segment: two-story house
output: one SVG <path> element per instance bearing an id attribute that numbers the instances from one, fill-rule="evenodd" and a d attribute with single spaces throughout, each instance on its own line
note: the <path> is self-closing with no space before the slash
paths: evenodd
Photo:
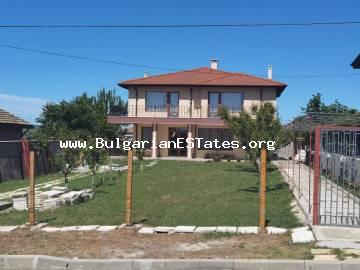
<path id="1" fill-rule="evenodd" d="M 150 76 L 145 73 L 143 78 L 134 79 L 120 82 L 118 85 L 129 90 L 128 102 L 128 114 L 124 116 L 108 116 L 108 122 L 116 124 L 133 124 L 134 140 L 141 140 L 154 141 L 157 145 L 158 141 L 173 141 L 179 138 L 202 138 L 213 141 L 216 137 L 219 141 L 227 140 L 232 141 L 232 135 L 226 125 L 218 116 L 218 110 L 220 106 L 226 107 L 230 112 L 235 113 L 245 110 L 249 110 L 252 104 L 259 104 L 263 102 L 272 102 L 276 107 L 276 100 L 288 85 L 272 80 L 272 70 L 270 65 L 268 71 L 268 79 L 261 78 L 236 72 L 227 72 L 218 70 L 218 60 L 211 60 L 210 68 L 206 67 L 154 76 Z M 155 148 L 150 146 L 146 153 L 154 158 L 168 156 L 205 157 L 213 151 L 237 158 L 245 158 L 243 149 L 206 149 L 201 145 L 192 149 L 184 147 L 183 149 L 176 148 L 165 149 Z"/>

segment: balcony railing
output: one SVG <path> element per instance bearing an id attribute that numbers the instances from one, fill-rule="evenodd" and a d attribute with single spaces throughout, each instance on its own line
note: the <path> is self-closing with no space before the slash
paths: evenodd
<path id="1" fill-rule="evenodd" d="M 175 118 L 219 118 L 219 111 L 220 107 L 215 107 L 203 106 L 200 108 L 194 107 L 196 106 L 191 107 L 186 105 L 172 106 L 157 106 L 135 105 L 128 105 L 128 111 L 125 113 L 120 113 L 110 114 L 113 116 L 142 117 Z M 227 108 L 231 114 L 235 114 L 240 112 L 242 108 Z"/>

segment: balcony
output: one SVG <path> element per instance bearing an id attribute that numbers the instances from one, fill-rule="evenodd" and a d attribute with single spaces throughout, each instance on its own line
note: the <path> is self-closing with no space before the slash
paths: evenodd
<path id="1" fill-rule="evenodd" d="M 112 116 L 133 117 L 144 117 L 167 118 L 219 118 L 219 112 L 220 106 L 215 107 L 203 106 L 203 108 L 196 108 L 184 105 L 178 106 L 154 106 L 150 107 L 142 105 L 129 105 L 127 112 L 121 112 L 109 114 Z M 232 114 L 236 114 L 240 112 L 242 108 L 226 108 Z"/>

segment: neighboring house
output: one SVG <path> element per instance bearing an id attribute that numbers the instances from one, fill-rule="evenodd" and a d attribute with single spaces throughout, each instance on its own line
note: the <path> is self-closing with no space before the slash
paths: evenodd
<path id="1" fill-rule="evenodd" d="M 11 179 L 18 179 L 23 178 L 24 174 L 23 169 L 23 156 L 22 145 L 20 141 L 23 136 L 25 131 L 33 127 L 33 125 L 17 117 L 2 109 L 0 109 L 0 182 Z"/>
<path id="2" fill-rule="evenodd" d="M 351 66 L 355 69 L 360 69 L 360 54 L 359 54 L 356 59 L 352 62 Z"/>
<path id="3" fill-rule="evenodd" d="M 203 138 L 207 140 L 232 140 L 232 134 L 225 124 L 218 116 L 219 106 L 223 106 L 233 113 L 237 113 L 243 110 L 249 110 L 252 104 L 259 104 L 263 102 L 272 102 L 276 107 L 276 99 L 280 96 L 287 85 L 272 80 L 272 69 L 270 65 L 268 70 L 269 80 L 241 73 L 220 71 L 217 67 L 219 62 L 212 59 L 210 68 L 205 67 L 155 76 L 149 76 L 145 73 L 144 78 L 140 78 L 121 82 L 118 85 L 129 90 L 128 103 L 128 114 L 124 116 L 114 115 L 108 116 L 108 122 L 116 124 L 134 124 L 134 139 L 139 140 L 158 141 L 172 141 L 178 138 Z M 237 159 L 244 158 L 246 153 L 241 149 L 232 150 L 220 149 L 205 149 L 202 144 L 199 148 L 192 149 L 148 149 L 146 153 L 154 158 L 169 156 L 205 157 L 215 152 Z"/>

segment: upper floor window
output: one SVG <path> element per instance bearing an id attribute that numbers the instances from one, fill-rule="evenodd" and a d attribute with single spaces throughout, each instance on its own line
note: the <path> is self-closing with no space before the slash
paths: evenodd
<path id="1" fill-rule="evenodd" d="M 156 92 L 152 92 L 148 91 L 150 92 L 146 92 L 146 110 L 149 111 L 166 111 L 167 105 L 167 92 L 159 92 L 161 91 Z"/>
<path id="2" fill-rule="evenodd" d="M 151 112 L 168 112 L 168 116 L 171 117 L 178 117 L 179 111 L 179 94 L 178 92 L 174 92 L 148 91 L 150 92 L 146 92 L 146 111 Z"/>
<path id="3" fill-rule="evenodd" d="M 209 95 L 209 116 L 212 117 L 216 117 L 218 114 L 218 110 L 220 106 L 222 106 L 229 110 L 231 112 L 238 112 L 242 111 L 243 101 L 243 93 L 241 92 L 210 92 Z"/>

